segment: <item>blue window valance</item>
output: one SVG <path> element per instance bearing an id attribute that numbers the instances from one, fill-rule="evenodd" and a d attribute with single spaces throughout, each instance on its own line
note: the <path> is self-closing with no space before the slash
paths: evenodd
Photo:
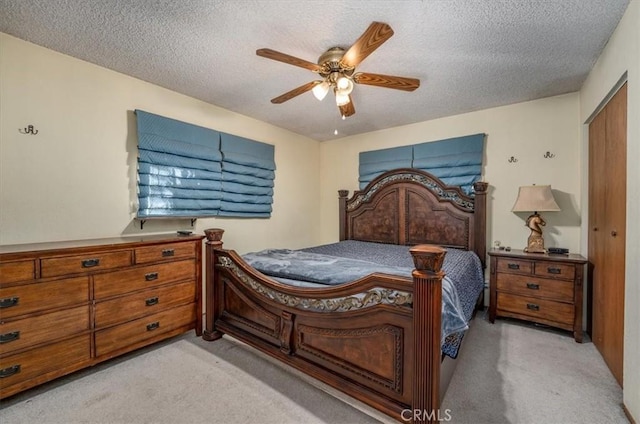
<path id="1" fill-rule="evenodd" d="M 485 133 L 471 135 L 401 147 L 364 152 L 360 153 L 359 175 L 360 189 L 362 189 L 377 176 L 387 171 L 403 167 L 420 169 L 430 173 L 439 178 L 447 185 L 460 186 L 465 193 L 472 194 L 473 190 L 473 183 L 481 178 Z"/>
<path id="2" fill-rule="evenodd" d="M 139 206 L 137 214 L 138 218 L 167 217 L 195 217 L 218 216 L 241 217 L 270 217 L 275 175 L 274 146 L 228 134 L 139 110 L 135 110 L 138 128 L 138 196 Z"/>

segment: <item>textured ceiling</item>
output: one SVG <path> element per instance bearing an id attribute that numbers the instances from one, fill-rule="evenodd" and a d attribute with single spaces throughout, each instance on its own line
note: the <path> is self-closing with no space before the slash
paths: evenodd
<path id="1" fill-rule="evenodd" d="M 126 0 L 0 0 L 0 31 L 34 43 L 143 80 L 321 141 L 493 107 L 578 91 L 626 9 L 629 0 L 462 0 L 380 1 L 182 0 L 178 1 Z M 422 84 L 414 93 L 357 84 L 352 95 L 357 114 L 342 121 L 331 95 L 320 102 L 309 92 L 276 106 L 269 100 L 318 77 L 310 71 L 255 55 L 257 48 L 270 48 L 314 63 L 325 50 L 334 46 L 349 47 L 373 21 L 386 22 L 396 33 L 358 66 L 357 71 L 419 78 Z"/>

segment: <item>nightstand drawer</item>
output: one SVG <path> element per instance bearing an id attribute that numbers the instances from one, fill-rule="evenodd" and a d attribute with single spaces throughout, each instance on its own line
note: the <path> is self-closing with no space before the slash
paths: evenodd
<path id="1" fill-rule="evenodd" d="M 498 293 L 497 298 L 497 306 L 498 310 L 507 311 L 523 316 L 543 319 L 567 326 L 572 326 L 574 321 L 574 306 L 570 304 L 556 302 L 548 300 L 531 297 L 519 296 L 506 293 Z"/>
<path id="2" fill-rule="evenodd" d="M 552 278 L 557 278 L 569 280 L 573 280 L 575 277 L 575 266 L 570 264 L 563 264 L 555 262 L 548 262 L 540 261 L 535 264 L 534 274 L 538 276 Z"/>
<path id="3" fill-rule="evenodd" d="M 537 297 L 567 302 L 572 303 L 574 299 L 574 287 L 573 282 L 569 281 L 553 280 L 522 275 L 508 274 L 498 274 L 496 278 L 497 288 L 500 291 L 509 292 L 526 296 Z"/>
<path id="4" fill-rule="evenodd" d="M 526 260 L 522 260 L 511 258 L 497 258 L 497 271 L 500 273 L 510 273 L 529 274 L 533 274 L 533 262 Z"/>

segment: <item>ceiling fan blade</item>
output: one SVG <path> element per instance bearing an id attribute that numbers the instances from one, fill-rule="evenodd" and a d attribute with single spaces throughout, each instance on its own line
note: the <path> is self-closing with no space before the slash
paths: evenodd
<path id="1" fill-rule="evenodd" d="M 351 116 L 355 113 L 355 109 L 352 96 L 350 95 L 349 94 L 349 98 L 350 102 L 345 105 L 339 107 L 340 112 L 342 116 L 347 117 Z"/>
<path id="2" fill-rule="evenodd" d="M 413 91 L 420 86 L 420 79 L 395 76 L 367 73 L 356 73 L 353 77 L 353 81 L 360 84 L 376 86 L 386 88 L 396 89 L 406 91 Z"/>
<path id="3" fill-rule="evenodd" d="M 318 71 L 322 68 L 320 66 L 314 63 L 301 59 L 273 50 L 265 48 L 256 50 L 256 55 L 300 67 L 313 71 Z"/>
<path id="4" fill-rule="evenodd" d="M 271 103 L 278 104 L 285 102 L 312 89 L 315 85 L 320 83 L 322 81 L 313 81 L 298 87 L 271 100 Z"/>
<path id="5" fill-rule="evenodd" d="M 349 48 L 342 58 L 341 63 L 346 67 L 355 67 L 394 34 L 394 32 L 388 24 L 379 22 L 373 22 L 354 44 Z"/>

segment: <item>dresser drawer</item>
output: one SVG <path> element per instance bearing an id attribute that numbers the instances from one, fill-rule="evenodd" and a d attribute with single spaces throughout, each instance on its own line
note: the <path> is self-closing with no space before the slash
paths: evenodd
<path id="1" fill-rule="evenodd" d="M 520 296 L 504 293 L 498 293 L 497 298 L 497 306 L 498 310 L 506 311 L 526 317 L 526 319 L 538 318 L 553 322 L 568 327 L 572 327 L 574 320 L 574 306 L 570 304 L 551 301 L 551 300 L 540 299 L 532 297 Z"/>
<path id="2" fill-rule="evenodd" d="M 137 264 L 141 264 L 181 258 L 191 258 L 196 256 L 195 243 L 178 243 L 166 244 L 155 246 L 142 247 L 135 249 L 135 261 Z M 201 247 L 200 242 L 197 247 Z"/>
<path id="3" fill-rule="evenodd" d="M 108 301 L 97 303 L 95 307 L 95 326 L 99 328 L 138 318 L 180 305 L 195 302 L 196 298 L 196 286 L 194 281 L 190 281 L 182 283 L 156 288 L 113 299 Z"/>
<path id="4" fill-rule="evenodd" d="M 58 370 L 63 367 L 78 363 L 89 361 L 90 357 L 90 335 L 86 334 L 79 337 L 52 344 L 47 346 L 26 351 L 21 353 L 0 358 L 0 389 L 29 380 L 45 373 Z"/>
<path id="5" fill-rule="evenodd" d="M 132 251 L 125 250 L 123 251 L 89 253 L 81 255 L 70 256 L 50 258 L 45 258 L 41 260 L 41 277 L 44 278 L 79 273 L 106 270 L 132 265 Z"/>
<path id="6" fill-rule="evenodd" d="M 74 278 L 2 288 L 0 288 L 0 314 L 3 319 L 44 310 L 75 305 L 89 301 L 89 279 L 87 276 Z"/>
<path id="7" fill-rule="evenodd" d="M 20 261 L 0 263 L 0 284 L 32 280 L 35 278 L 35 260 L 23 260 L 25 261 Z"/>
<path id="8" fill-rule="evenodd" d="M 533 272 L 533 263 L 530 261 L 511 258 L 497 258 L 497 271 L 500 273 L 509 273 L 532 274 Z"/>
<path id="9" fill-rule="evenodd" d="M 95 332 L 96 354 L 98 357 L 139 342 L 183 326 L 191 325 L 195 326 L 196 314 L 194 304 L 189 304 L 147 316 L 118 326 Z"/>
<path id="10" fill-rule="evenodd" d="M 526 296 L 530 296 L 551 299 L 565 302 L 572 303 L 574 299 L 574 286 L 572 281 L 567 281 L 546 279 L 529 276 L 513 274 L 498 274 L 496 278 L 497 286 L 497 290 L 509 292 Z"/>
<path id="11" fill-rule="evenodd" d="M 534 274 L 538 276 L 550 278 L 556 278 L 570 280 L 574 280 L 575 276 L 575 266 L 568 264 L 564 264 L 553 262 L 548 262 L 543 261 L 535 263 Z"/>
<path id="12" fill-rule="evenodd" d="M 0 322 L 0 355 L 39 344 L 44 343 L 82 332 L 90 329 L 89 312 L 89 305 L 78 307 L 36 316 L 32 318 L 25 318 L 10 322 Z"/>
<path id="13" fill-rule="evenodd" d="M 173 282 L 177 282 L 183 280 L 189 280 L 193 281 L 195 278 L 195 260 L 180 261 L 153 265 L 109 273 L 101 274 L 94 276 L 94 298 L 98 300 L 113 296 L 120 295 L 139 290 L 156 287 Z"/>

